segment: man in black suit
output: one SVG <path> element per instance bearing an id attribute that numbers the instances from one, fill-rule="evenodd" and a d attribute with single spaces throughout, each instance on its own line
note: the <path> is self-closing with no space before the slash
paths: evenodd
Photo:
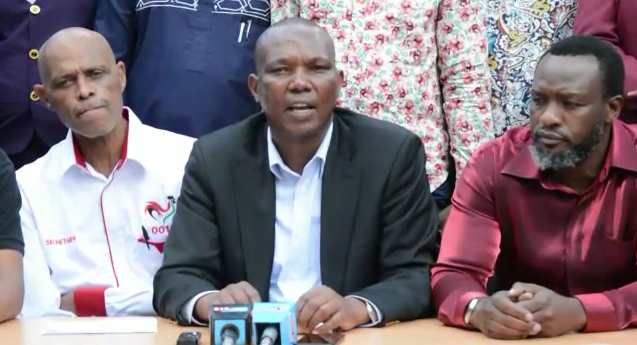
<path id="1" fill-rule="evenodd" d="M 397 320 L 410 320 L 425 316 L 431 305 L 429 267 L 436 249 L 437 213 L 427 181 L 423 146 L 417 136 L 402 127 L 370 118 L 335 106 L 343 75 L 336 67 L 333 40 L 312 22 L 300 19 L 289 19 L 273 25 L 258 40 L 256 52 L 256 75 L 250 75 L 249 86 L 265 112 L 204 137 L 195 143 L 185 174 L 176 213 L 165 248 L 164 261 L 154 280 L 154 307 L 159 314 L 183 324 L 208 322 L 210 303 L 251 303 L 261 301 L 296 302 L 299 330 L 322 332 L 385 324 Z"/>

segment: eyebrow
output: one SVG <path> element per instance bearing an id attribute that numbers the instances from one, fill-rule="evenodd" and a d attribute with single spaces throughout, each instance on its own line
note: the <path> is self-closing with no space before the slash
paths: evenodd
<path id="1" fill-rule="evenodd" d="M 280 64 L 285 64 L 289 62 L 290 58 L 288 57 L 282 57 L 266 63 L 265 65 L 268 66 Z M 309 60 L 310 63 L 332 63 L 329 58 L 323 57 L 316 57 Z"/>
<path id="2" fill-rule="evenodd" d="M 50 78 L 51 81 L 58 81 L 61 79 L 65 79 L 78 74 L 75 72 L 70 72 L 60 75 L 55 75 Z M 110 69 L 105 65 L 100 65 L 98 66 L 92 66 L 88 68 L 82 69 L 82 73 L 91 72 L 91 71 L 100 70 L 108 71 Z"/>
<path id="3" fill-rule="evenodd" d="M 585 92 L 569 91 L 561 91 L 559 90 L 556 92 L 562 96 L 572 97 L 576 96 L 580 96 L 585 94 Z M 530 90 L 532 94 L 545 94 L 545 92 L 543 92 L 540 90 L 534 89 L 532 89 Z"/>

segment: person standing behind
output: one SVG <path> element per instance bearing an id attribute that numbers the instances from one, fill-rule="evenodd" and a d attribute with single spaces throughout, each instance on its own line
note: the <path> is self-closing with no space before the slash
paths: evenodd
<path id="1" fill-rule="evenodd" d="M 492 103 L 493 125 L 496 136 L 500 136 L 510 128 L 529 124 L 531 97 L 530 89 L 535 68 L 541 56 L 554 43 L 572 35 L 574 18 L 578 0 L 486 0 L 488 13 L 487 30 L 489 53 L 489 63 L 492 75 Z"/>
<path id="2" fill-rule="evenodd" d="M 46 153 L 50 147 L 64 138 L 66 130 L 57 117 L 39 98 L 32 90 L 34 84 L 40 83 L 37 67 L 38 49 L 50 35 L 66 27 L 83 27 L 90 28 L 93 24 L 97 0 L 1 0 L 0 5 L 0 146 L 9 156 L 16 170 L 40 157 Z"/>
<path id="3" fill-rule="evenodd" d="M 260 110 L 259 105 L 251 96 L 245 81 L 253 70 L 254 60 L 253 53 L 256 40 L 269 25 L 270 6 L 268 0 L 186 0 L 180 1 L 122 0 L 103 0 L 98 3 L 95 29 L 106 37 L 114 51 L 117 60 L 124 62 L 128 72 L 129 83 L 125 92 L 125 103 L 138 112 L 143 123 L 158 128 L 197 138 L 203 135 L 239 121 Z"/>
<path id="4" fill-rule="evenodd" d="M 290 17 L 302 17 L 320 24 L 335 39 L 337 59 L 347 78 L 338 104 L 355 111 L 404 126 L 419 136 L 425 147 L 427 173 L 432 193 L 444 221 L 449 206 L 455 179 L 462 171 L 471 153 L 493 136 L 491 126 L 489 74 L 484 30 L 486 11 L 480 0 L 366 0 L 362 1 L 308 0 L 272 0 L 272 23 Z"/>
<path id="5" fill-rule="evenodd" d="M 580 0 L 579 8 L 576 14 L 574 32 L 578 34 L 584 34 L 591 35 L 606 41 L 614 46 L 622 57 L 625 69 L 625 89 L 627 93 L 627 99 L 619 118 L 628 123 L 637 123 L 637 25 L 635 21 L 637 17 L 637 2 L 630 0 L 598 1 L 594 0 Z"/>

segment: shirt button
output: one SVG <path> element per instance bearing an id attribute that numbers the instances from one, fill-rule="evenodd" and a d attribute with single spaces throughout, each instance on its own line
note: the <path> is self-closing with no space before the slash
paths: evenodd
<path id="1" fill-rule="evenodd" d="M 30 99 L 33 101 L 38 101 L 40 99 L 38 95 L 33 91 L 30 94 Z"/>
<path id="2" fill-rule="evenodd" d="M 35 15 L 39 14 L 41 10 L 39 6 L 37 5 L 34 5 L 30 6 L 30 12 Z"/>
<path id="3" fill-rule="evenodd" d="M 38 50 L 36 49 L 31 49 L 29 52 L 29 57 L 32 59 L 36 60 L 38 58 L 39 54 Z"/>

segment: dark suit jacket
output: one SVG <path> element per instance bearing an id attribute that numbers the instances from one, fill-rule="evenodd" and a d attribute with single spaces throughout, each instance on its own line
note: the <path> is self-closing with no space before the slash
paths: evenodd
<path id="1" fill-rule="evenodd" d="M 430 267 L 436 247 L 437 211 L 430 193 L 425 168 L 425 151 L 418 137 L 402 127 L 337 108 L 334 117 L 334 130 L 327 156 L 322 185 L 321 228 L 321 282 L 343 296 L 353 294 L 370 299 L 384 315 L 383 323 L 423 317 L 430 309 Z M 244 121 L 203 137 L 195 143 L 186 169 L 176 214 L 165 247 L 164 263 L 154 278 L 154 308 L 159 314 L 185 325 L 180 309 L 193 297 L 204 291 L 221 289 L 230 284 L 245 280 L 255 287 L 264 301 L 268 300 L 275 241 L 275 181 L 268 164 L 265 114 L 258 114 Z"/>

